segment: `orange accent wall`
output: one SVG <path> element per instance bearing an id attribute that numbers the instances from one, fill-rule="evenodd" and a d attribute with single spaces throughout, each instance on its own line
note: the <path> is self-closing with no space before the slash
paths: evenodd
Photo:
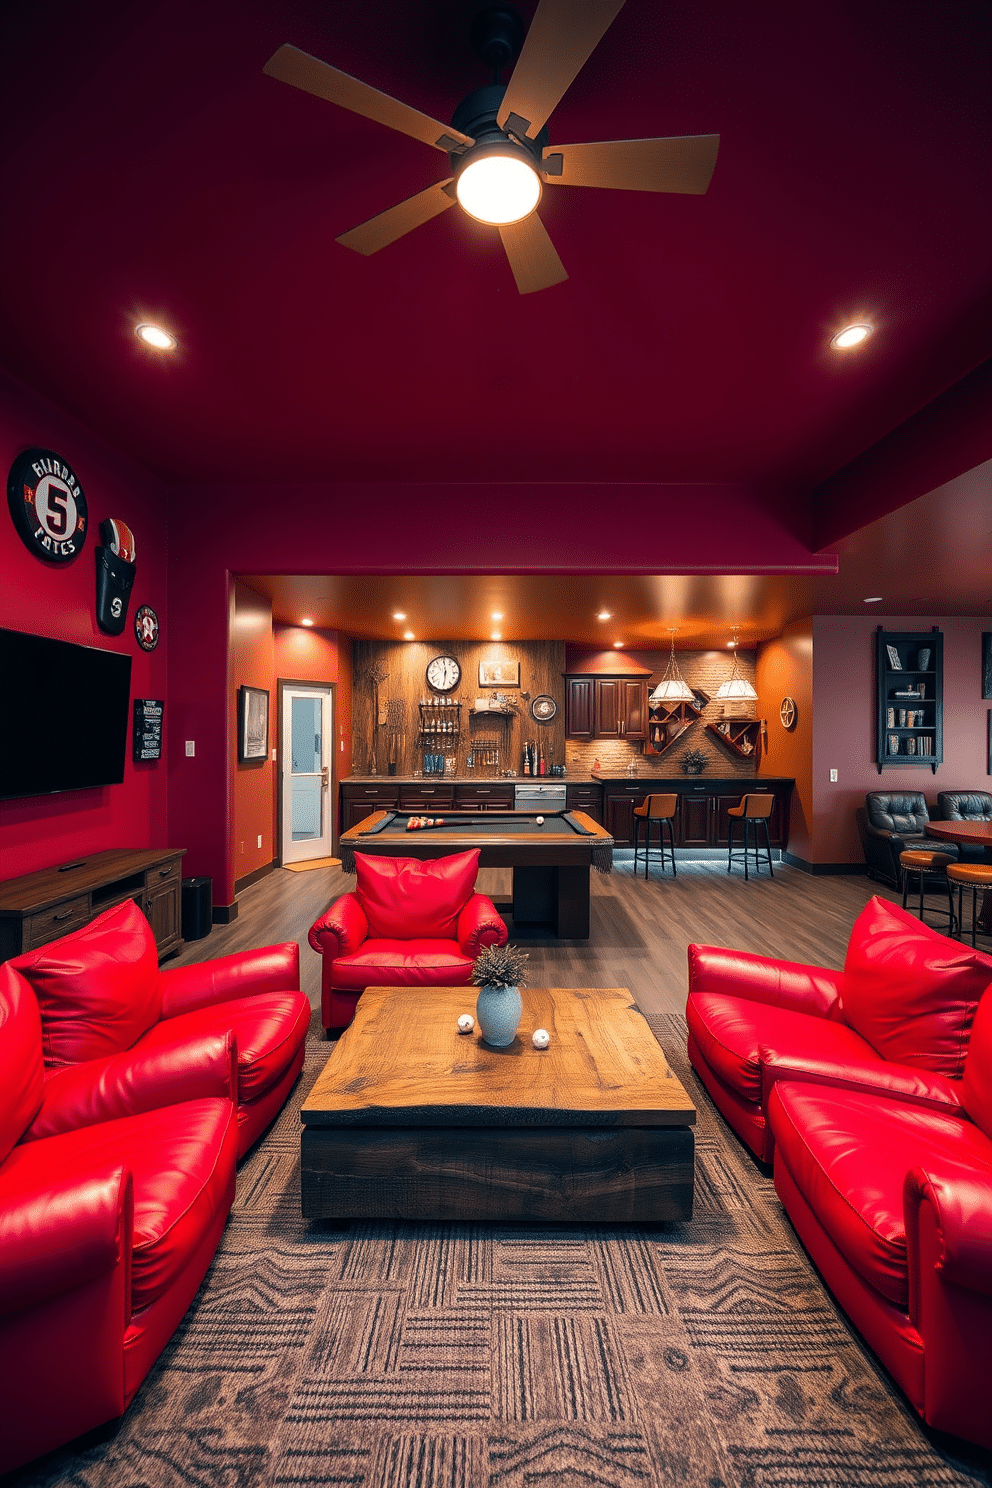
<path id="1" fill-rule="evenodd" d="M 270 753 L 276 744 L 275 734 L 276 704 L 273 688 L 273 644 L 271 603 L 239 580 L 235 580 L 230 647 L 230 733 L 233 779 L 233 829 L 234 877 L 236 882 L 272 861 L 275 855 L 273 808 L 275 772 Z M 241 685 L 250 685 L 268 690 L 270 694 L 268 754 L 263 762 L 238 763 L 237 695 Z M 218 885 L 215 889 L 214 900 L 219 900 Z"/>
<path id="2" fill-rule="evenodd" d="M 814 849 L 813 748 L 813 634 L 810 619 L 786 627 L 781 636 L 758 646 L 754 684 L 759 695 L 755 715 L 767 723 L 767 745 L 763 742 L 758 771 L 759 775 L 794 777 L 796 783 L 792 798 L 788 852 L 810 863 L 818 858 Z M 793 730 L 785 730 L 780 718 L 780 704 L 787 695 L 796 702 L 797 720 Z"/>
<path id="3" fill-rule="evenodd" d="M 335 631 L 276 624 L 273 633 L 274 650 L 273 699 L 275 703 L 279 679 L 335 684 L 332 786 L 336 813 L 339 780 L 352 772 L 352 672 L 350 639 Z M 278 777 L 273 781 L 272 812 L 272 829 L 274 842 L 276 829 Z"/>

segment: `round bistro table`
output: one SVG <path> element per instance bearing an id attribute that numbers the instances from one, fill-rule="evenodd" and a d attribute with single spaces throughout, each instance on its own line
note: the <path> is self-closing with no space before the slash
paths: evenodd
<path id="1" fill-rule="evenodd" d="M 928 837 L 956 842 L 960 844 L 978 845 L 983 847 L 986 858 L 992 861 L 992 822 L 972 821 L 940 821 L 928 820 L 925 830 Z M 976 925 L 980 933 L 987 935 L 992 934 L 992 891 L 985 889 Z"/>

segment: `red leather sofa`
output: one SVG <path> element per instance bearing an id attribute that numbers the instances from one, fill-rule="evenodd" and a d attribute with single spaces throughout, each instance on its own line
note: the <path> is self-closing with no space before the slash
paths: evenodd
<path id="1" fill-rule="evenodd" d="M 8 1471 L 80 1434 L 121 1415 L 190 1304 L 214 1254 L 234 1198 L 237 1143 L 235 1047 L 231 1032 L 207 1034 L 153 1049 L 115 1053 L 45 1075 L 39 1007 L 28 982 L 9 963 L 0 968 L 0 1282 L 0 1472 Z"/>
<path id="2" fill-rule="evenodd" d="M 279 1111 L 301 1067 L 311 1006 L 299 989 L 298 945 L 281 945 L 160 972 L 154 940 L 144 915 L 130 902 L 116 907 L 73 934 L 0 966 L 0 1410 L 0 1473 L 121 1415 L 189 1306 L 213 1257 L 235 1194 L 235 1163 Z"/>
<path id="3" fill-rule="evenodd" d="M 971 1024 L 980 998 L 992 981 L 992 958 L 937 933 L 897 906 L 877 897 L 870 900 L 852 929 L 843 972 L 709 946 L 689 946 L 688 1057 L 723 1115 L 759 1159 L 772 1162 L 774 1142 L 767 1120 L 769 1093 L 777 1080 L 794 1078 L 898 1096 L 938 1110 L 961 1111 L 961 1077 Z"/>
<path id="4" fill-rule="evenodd" d="M 40 1005 L 44 1062 L 49 1072 L 127 1050 L 149 1051 L 187 1040 L 232 1033 L 237 1051 L 237 1101 L 238 1157 L 242 1156 L 280 1111 L 301 1069 L 311 1010 L 307 997 L 299 991 L 299 947 L 294 943 L 272 946 L 186 967 L 160 970 L 154 938 L 145 916 L 131 900 L 102 914 L 80 930 L 6 963 L 29 983 Z"/>
<path id="5" fill-rule="evenodd" d="M 992 959 L 938 934 L 894 906 L 875 898 L 855 924 L 842 974 L 708 947 L 690 947 L 690 1058 L 721 1111 L 757 1155 L 774 1161 L 775 1187 L 799 1235 L 839 1303 L 928 1425 L 992 1448 L 992 994 Z"/>
<path id="6" fill-rule="evenodd" d="M 506 944 L 509 931 L 489 898 L 474 891 L 480 852 L 476 849 L 428 861 L 355 853 L 357 889 L 339 897 L 309 931 L 309 943 L 322 957 L 322 1022 L 325 1030 L 341 1030 L 351 1022 L 359 998 L 367 986 L 457 986 L 470 984 L 473 960 L 485 946 Z"/>

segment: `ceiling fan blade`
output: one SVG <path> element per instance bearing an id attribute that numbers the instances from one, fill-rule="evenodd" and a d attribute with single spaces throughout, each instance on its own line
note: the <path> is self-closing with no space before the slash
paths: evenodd
<path id="1" fill-rule="evenodd" d="M 622 0 L 540 0 L 509 82 L 498 115 L 498 123 L 503 129 L 511 113 L 528 122 L 527 135 L 534 139 L 624 4 Z"/>
<path id="2" fill-rule="evenodd" d="M 413 137 L 435 148 L 447 151 L 455 144 L 472 144 L 472 139 L 451 126 L 442 124 L 417 110 L 289 44 L 283 44 L 262 68 L 265 74 Z"/>
<path id="3" fill-rule="evenodd" d="M 549 174 L 544 178 L 548 184 L 557 184 L 693 194 L 704 194 L 707 190 L 715 167 L 720 135 L 695 136 L 611 141 L 549 147 L 545 154 L 549 161 L 559 154 L 562 158 L 561 175 Z"/>
<path id="4" fill-rule="evenodd" d="M 499 227 L 499 231 L 519 292 L 527 294 L 566 280 L 568 275 L 551 240 L 535 212 L 521 221 Z"/>
<path id="5" fill-rule="evenodd" d="M 371 255 L 455 204 L 455 198 L 447 192 L 451 178 L 429 187 L 338 237 L 337 242 L 366 256 Z"/>

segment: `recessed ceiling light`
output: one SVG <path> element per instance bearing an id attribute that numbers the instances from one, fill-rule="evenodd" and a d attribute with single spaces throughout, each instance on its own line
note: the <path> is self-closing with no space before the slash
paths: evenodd
<path id="1" fill-rule="evenodd" d="M 597 616 L 597 620 L 604 621 L 609 619 L 613 617 L 610 612 L 604 611 L 599 612 Z"/>
<path id="2" fill-rule="evenodd" d="M 863 602 L 867 604 L 881 603 L 884 596 L 875 596 L 873 597 L 866 597 Z"/>
<path id="3" fill-rule="evenodd" d="M 178 343 L 174 336 L 159 326 L 149 323 L 142 323 L 135 327 L 136 334 L 143 342 L 159 350 L 171 350 L 176 349 Z"/>
<path id="4" fill-rule="evenodd" d="M 405 612 L 394 612 L 392 618 L 397 621 L 404 621 L 407 617 Z"/>
<path id="5" fill-rule="evenodd" d="M 493 612 L 491 618 L 495 621 L 501 621 L 504 617 L 502 612 Z"/>
<path id="6" fill-rule="evenodd" d="M 857 323 L 844 328 L 833 336 L 830 343 L 831 347 L 842 350 L 851 349 L 863 343 L 872 334 L 872 327 L 865 323 Z"/>
<path id="7" fill-rule="evenodd" d="M 309 618 L 303 618 L 300 622 L 302 626 L 307 627 L 311 627 L 314 625 L 314 621 Z"/>
<path id="8" fill-rule="evenodd" d="M 736 648 L 736 641 L 731 641 L 727 643 L 727 648 Z"/>
<path id="9" fill-rule="evenodd" d="M 411 641 L 415 639 L 414 633 L 408 630 L 404 632 L 404 640 Z"/>
<path id="10" fill-rule="evenodd" d="M 497 641 L 502 640 L 501 633 L 497 632 L 493 632 L 491 635 L 491 640 Z"/>
<path id="11" fill-rule="evenodd" d="M 614 641 L 614 648 L 622 648 L 625 644 L 621 641 Z"/>

